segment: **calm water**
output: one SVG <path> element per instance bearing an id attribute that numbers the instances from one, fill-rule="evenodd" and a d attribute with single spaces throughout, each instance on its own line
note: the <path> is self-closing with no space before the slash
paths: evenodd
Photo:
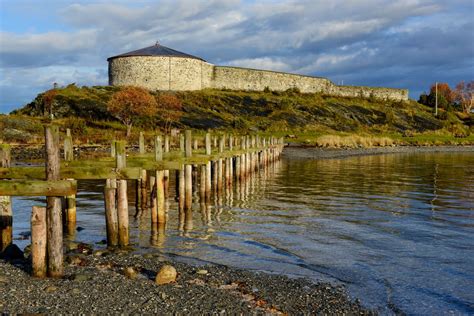
<path id="1" fill-rule="evenodd" d="M 209 261 L 238 267 L 345 284 L 351 296 L 360 298 L 363 304 L 385 313 L 401 311 L 411 314 L 474 314 L 474 153 L 433 154 L 403 154 L 317 161 L 284 159 L 265 172 L 242 184 L 237 184 L 220 199 L 207 206 L 196 200 L 191 220 L 180 221 L 174 199 L 169 204 L 169 220 L 165 236 L 150 238 L 149 218 L 131 222 L 133 242 L 140 245 L 144 251 L 159 251 L 185 259 Z M 76 234 L 75 239 L 92 243 L 104 239 L 105 235 L 101 182 L 87 181 L 79 183 L 78 210 L 78 226 L 86 228 Z M 29 229 L 30 206 L 42 201 L 17 197 L 14 201 L 14 233 L 16 237 Z M 15 240 L 23 247 L 28 241 Z M 171 182 L 170 193 L 174 197 L 174 186 Z"/>

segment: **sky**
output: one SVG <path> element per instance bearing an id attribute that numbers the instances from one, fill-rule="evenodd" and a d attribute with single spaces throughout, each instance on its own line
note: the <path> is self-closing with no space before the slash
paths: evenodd
<path id="1" fill-rule="evenodd" d="M 153 45 L 157 41 L 168 47 L 203 58 L 211 63 L 289 72 L 328 78 L 337 84 L 409 88 L 411 98 L 415 99 L 435 81 L 448 83 L 452 86 L 462 80 L 469 81 L 474 79 L 474 0 L 352 0 L 266 0 L 258 1 L 244 0 L 104 1 L 32 0 L 0 0 L 0 113 L 7 113 L 32 101 L 37 94 L 51 88 L 54 82 L 63 85 L 74 83 L 79 86 L 108 85 L 107 57 Z"/>

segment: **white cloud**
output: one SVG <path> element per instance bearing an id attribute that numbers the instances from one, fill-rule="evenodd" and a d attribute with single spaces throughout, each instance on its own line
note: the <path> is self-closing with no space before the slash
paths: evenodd
<path id="1" fill-rule="evenodd" d="M 287 72 L 291 70 L 291 66 L 287 64 L 281 60 L 268 57 L 262 57 L 264 58 L 244 59 L 239 59 L 228 62 L 227 65 L 232 66 L 251 68 L 258 69 Z"/>

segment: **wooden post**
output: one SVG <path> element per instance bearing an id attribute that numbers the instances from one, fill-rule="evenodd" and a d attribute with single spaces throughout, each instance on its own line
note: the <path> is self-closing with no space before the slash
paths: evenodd
<path id="1" fill-rule="evenodd" d="M 140 154 L 144 154 L 145 152 L 145 141 L 143 132 L 140 131 L 139 138 L 139 152 Z"/>
<path id="2" fill-rule="evenodd" d="M 119 242 L 119 246 L 127 246 L 129 242 L 129 234 L 128 230 L 129 226 L 128 211 L 127 180 L 117 180 L 117 206 Z M 116 169 L 126 168 L 126 162 L 125 141 L 116 141 Z"/>
<path id="3" fill-rule="evenodd" d="M 66 220 L 69 224 L 68 227 L 74 227 L 75 230 L 75 224 L 73 225 L 72 223 L 76 223 L 76 195 L 70 195 L 66 197 L 66 202 L 67 206 L 66 215 L 67 216 Z M 69 234 L 73 233 L 68 229 L 69 230 Z M 73 179 L 67 179 L 70 180 L 75 180 Z"/>
<path id="4" fill-rule="evenodd" d="M 206 198 L 208 202 L 210 201 L 211 197 L 211 166 L 212 162 L 210 161 L 208 161 L 206 165 L 206 185 L 205 183 L 206 189 Z"/>
<path id="5" fill-rule="evenodd" d="M 104 190 L 104 197 L 105 207 L 106 221 L 107 243 L 109 247 L 113 247 L 118 245 L 118 218 L 116 204 L 116 191 L 117 187 L 115 179 L 107 179 L 106 184 Z"/>
<path id="6" fill-rule="evenodd" d="M 0 254 L 12 241 L 12 222 L 13 218 L 12 213 L 11 196 L 0 196 Z M 7 144 L 0 144 L 0 167 L 5 168 L 9 168 L 11 161 L 11 155 L 10 146 Z"/>
<path id="7" fill-rule="evenodd" d="M 126 154 L 125 149 L 126 151 L 126 145 L 125 141 L 115 141 L 115 148 L 116 168 L 118 169 L 125 168 L 126 166 Z"/>
<path id="8" fill-rule="evenodd" d="M 162 170 L 157 170 L 156 172 L 157 198 L 157 219 L 159 224 L 163 224 L 166 222 L 165 205 L 165 200 L 164 179 L 164 171 Z"/>
<path id="9" fill-rule="evenodd" d="M 222 153 L 224 150 L 225 142 L 225 138 L 222 134 L 222 136 L 220 136 L 219 141 L 219 153 Z"/>
<path id="10" fill-rule="evenodd" d="M 128 208 L 127 185 L 127 180 L 117 180 L 117 196 L 118 194 L 117 205 L 118 221 L 119 245 L 122 246 L 127 246 L 129 243 L 129 227 Z"/>
<path id="11" fill-rule="evenodd" d="M 201 203 L 205 203 L 206 195 L 206 180 L 207 166 L 205 165 L 201 165 L 200 168 L 200 201 Z"/>
<path id="12" fill-rule="evenodd" d="M 170 151 L 170 142 L 169 135 L 165 135 L 164 142 L 164 152 L 166 153 Z"/>
<path id="13" fill-rule="evenodd" d="M 229 138 L 229 150 L 232 151 L 233 149 L 233 143 L 234 139 L 232 135 L 230 135 Z"/>
<path id="14" fill-rule="evenodd" d="M 153 184 L 151 189 L 150 191 L 152 192 L 151 199 L 151 222 L 152 226 L 155 226 L 158 221 L 158 205 L 157 190 L 157 186 L 156 177 L 154 176 L 150 176 L 150 185 Z"/>
<path id="15" fill-rule="evenodd" d="M 217 175 L 218 163 L 216 161 L 212 161 L 212 187 L 213 187 L 215 192 L 217 191 L 218 181 L 218 173 Z"/>
<path id="16" fill-rule="evenodd" d="M 182 134 L 180 134 L 180 150 L 183 154 L 185 151 L 185 136 Z"/>
<path id="17" fill-rule="evenodd" d="M 193 144 L 193 150 L 196 151 L 198 150 L 198 140 L 196 139 L 194 139 Z"/>
<path id="18" fill-rule="evenodd" d="M 217 138 L 215 135 L 213 138 L 213 147 L 216 148 L 217 146 Z"/>
<path id="19" fill-rule="evenodd" d="M 61 199 L 60 197 L 47 197 L 47 241 L 48 275 L 51 277 L 63 277 L 63 231 L 62 222 Z M 60 180 L 60 165 L 59 134 L 59 130 L 57 126 L 49 125 L 45 125 L 45 132 L 46 170 L 46 177 L 48 181 Z"/>
<path id="20" fill-rule="evenodd" d="M 208 131 L 208 133 L 206 133 L 205 139 L 205 143 L 206 155 L 210 155 L 212 154 L 211 143 L 211 135 Z"/>
<path id="21" fill-rule="evenodd" d="M 219 195 L 222 190 L 223 184 L 223 163 L 222 159 L 218 159 L 217 164 L 217 191 Z"/>
<path id="22" fill-rule="evenodd" d="M 234 159 L 236 160 L 235 166 L 236 165 L 236 181 L 237 183 L 240 178 L 241 180 L 241 158 L 242 157 L 238 156 Z"/>
<path id="23" fill-rule="evenodd" d="M 147 188 L 148 188 L 147 174 L 147 170 L 143 169 L 141 171 L 141 177 L 139 181 L 140 185 L 139 192 L 139 205 L 137 205 L 137 211 L 140 210 L 140 214 L 147 209 L 148 205 L 148 192 Z"/>
<path id="24" fill-rule="evenodd" d="M 42 207 L 34 206 L 32 207 L 31 222 L 31 248 L 32 270 L 32 274 L 34 277 L 43 278 L 47 275 L 47 261 L 46 257 L 47 251 L 47 231 L 46 208 Z"/>
<path id="25" fill-rule="evenodd" d="M 185 209 L 187 210 L 192 208 L 192 165 L 185 165 Z"/>
<path id="26" fill-rule="evenodd" d="M 72 161 L 73 159 L 73 145 L 71 133 L 70 129 L 67 129 L 66 131 L 66 135 L 64 139 L 64 160 L 67 161 Z"/>
<path id="27" fill-rule="evenodd" d="M 162 161 L 163 159 L 163 154 L 162 141 L 162 137 L 159 135 L 155 137 L 155 161 Z"/>
<path id="28" fill-rule="evenodd" d="M 181 165 L 180 169 L 178 171 L 178 199 L 179 209 L 184 209 L 185 201 L 185 169 L 184 165 Z"/>
<path id="29" fill-rule="evenodd" d="M 111 143 L 111 157 L 115 158 L 116 154 L 116 140 L 112 140 Z"/>
<path id="30" fill-rule="evenodd" d="M 192 134 L 191 130 L 186 130 L 185 133 L 185 157 L 192 157 Z"/>

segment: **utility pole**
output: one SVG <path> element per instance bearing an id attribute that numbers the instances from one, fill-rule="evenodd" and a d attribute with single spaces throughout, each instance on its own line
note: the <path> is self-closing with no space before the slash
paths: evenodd
<path id="1" fill-rule="evenodd" d="M 435 86 L 435 116 L 439 115 L 438 114 L 438 84 L 436 81 Z"/>

